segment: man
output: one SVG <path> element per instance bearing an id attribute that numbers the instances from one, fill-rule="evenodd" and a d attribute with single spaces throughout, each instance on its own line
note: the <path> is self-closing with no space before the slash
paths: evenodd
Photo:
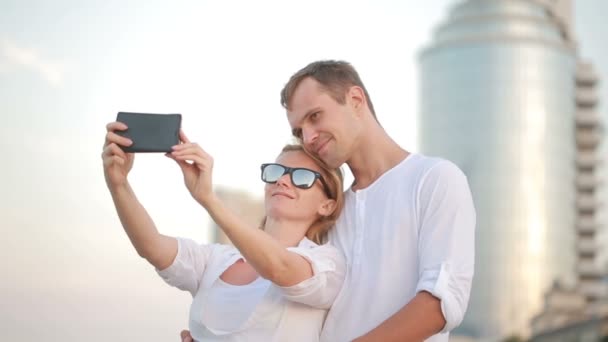
<path id="1" fill-rule="evenodd" d="M 455 165 L 445 160 L 409 153 L 392 140 L 378 122 L 371 100 L 355 69 L 349 63 L 338 61 L 318 61 L 310 64 L 293 75 L 281 93 L 281 103 L 287 110 L 287 116 L 294 136 L 300 138 L 306 149 L 332 167 L 348 164 L 355 181 L 346 193 L 345 207 L 328 241 L 338 247 L 347 257 L 348 271 L 342 291 L 328 314 L 321 337 L 323 341 L 448 341 L 448 332 L 461 322 L 467 307 L 474 267 L 474 241 L 475 211 L 466 177 Z"/>
<path id="2" fill-rule="evenodd" d="M 284 107 L 294 136 L 300 139 L 306 150 L 333 168 L 347 163 L 354 176 L 354 182 L 345 195 L 345 206 L 335 228 L 329 233 L 329 241 L 343 252 L 347 261 L 347 274 L 343 287 L 328 314 L 321 335 L 321 341 L 333 342 L 356 341 L 448 341 L 449 331 L 461 323 L 468 303 L 474 266 L 474 240 L 475 212 L 466 176 L 449 161 L 408 152 L 395 143 L 379 124 L 370 98 L 355 69 L 349 63 L 338 61 L 318 61 L 310 64 L 292 76 L 281 93 L 281 102 Z"/>

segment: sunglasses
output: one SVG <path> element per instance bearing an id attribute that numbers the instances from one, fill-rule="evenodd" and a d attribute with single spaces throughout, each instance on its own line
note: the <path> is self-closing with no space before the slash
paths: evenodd
<path id="1" fill-rule="evenodd" d="M 261 164 L 261 178 L 265 183 L 274 184 L 284 175 L 289 173 L 292 184 L 297 187 L 303 189 L 309 189 L 313 186 L 315 181 L 319 179 L 323 185 L 324 191 L 328 198 L 332 198 L 329 188 L 323 177 L 320 173 L 306 168 L 291 168 L 275 163 Z"/>

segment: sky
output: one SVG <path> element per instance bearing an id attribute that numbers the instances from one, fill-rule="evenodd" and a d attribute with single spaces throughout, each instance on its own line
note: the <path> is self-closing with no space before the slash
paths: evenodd
<path id="1" fill-rule="evenodd" d="M 380 121 L 391 136 L 408 150 L 417 151 L 416 121 L 418 97 L 417 55 L 454 0 L 400 1 L 396 0 L 282 1 L 64 1 L 3 0 L 0 4 L 0 128 L 0 229 L 4 244 L 0 251 L 0 340 L 45 341 L 177 341 L 180 329 L 186 328 L 190 295 L 165 285 L 151 266 L 137 256 L 119 223 L 103 178 L 101 154 L 106 125 L 121 111 L 183 114 L 183 131 L 215 158 L 214 184 L 242 191 L 261 197 L 263 185 L 259 180 L 259 164 L 274 160 L 282 145 L 291 141 L 289 127 L 278 94 L 290 75 L 310 62 L 319 59 L 343 59 L 355 65 L 371 95 Z M 162 233 L 207 242 L 209 221 L 203 209 L 194 203 L 184 186 L 178 166 L 160 154 L 137 155 L 129 180 Z M 602 13 L 608 13 L 608 1 L 576 0 L 576 29 L 582 55 L 593 60 L 605 81 L 608 76 L 608 52 L 602 32 L 608 32 Z"/>

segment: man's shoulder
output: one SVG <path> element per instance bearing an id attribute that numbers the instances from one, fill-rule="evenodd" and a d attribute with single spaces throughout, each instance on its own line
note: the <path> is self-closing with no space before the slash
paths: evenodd
<path id="1" fill-rule="evenodd" d="M 412 153 L 402 162 L 401 174 L 410 173 L 408 174 L 414 173 L 419 175 L 418 179 L 421 180 L 431 174 L 457 174 L 462 172 L 458 166 L 453 162 L 447 159 L 439 157 L 426 155 L 419 153 Z"/>
<path id="2" fill-rule="evenodd" d="M 457 164 L 447 159 L 436 157 L 423 157 L 427 160 L 424 163 L 424 170 L 418 180 L 417 188 L 419 192 L 432 192 L 443 189 L 439 191 L 449 191 L 457 193 L 470 193 L 469 180 L 467 176 Z"/>
<path id="3" fill-rule="evenodd" d="M 428 169 L 444 163 L 454 163 L 444 158 L 436 156 L 432 156 L 421 153 L 411 153 L 405 160 L 406 162 L 409 158 L 411 163 L 420 168 L 424 168 Z"/>
<path id="4" fill-rule="evenodd" d="M 432 156 L 428 156 L 418 153 L 409 157 L 414 157 L 412 160 L 412 169 L 416 170 L 416 176 L 409 179 L 418 185 L 419 189 L 429 187 L 434 187 L 441 184 L 441 185 L 450 187 L 450 184 L 468 184 L 467 176 L 465 174 L 456 163 L 444 158 Z"/>
<path id="5" fill-rule="evenodd" d="M 458 173 L 462 173 L 462 170 L 453 162 L 447 159 L 441 157 L 433 156 L 429 156 L 419 153 L 412 153 L 408 158 L 412 157 L 412 164 L 420 170 L 428 172 L 446 173 L 454 172 Z"/>

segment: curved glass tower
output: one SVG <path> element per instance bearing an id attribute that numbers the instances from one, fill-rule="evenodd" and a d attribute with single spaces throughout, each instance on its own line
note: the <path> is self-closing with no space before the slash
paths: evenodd
<path id="1" fill-rule="evenodd" d="M 514 334 L 527 336 L 531 318 L 542 310 L 543 296 L 555 278 L 574 283 L 575 256 L 574 247 L 576 152 L 575 135 L 575 50 L 567 26 L 551 0 L 470 0 L 460 2 L 452 8 L 446 21 L 436 30 L 432 43 L 420 53 L 421 95 L 419 125 L 421 152 L 430 155 L 441 156 L 456 162 L 468 176 L 478 215 L 476 238 L 476 267 L 469 307 L 464 321 L 455 333 L 485 340 L 496 340 Z"/>

